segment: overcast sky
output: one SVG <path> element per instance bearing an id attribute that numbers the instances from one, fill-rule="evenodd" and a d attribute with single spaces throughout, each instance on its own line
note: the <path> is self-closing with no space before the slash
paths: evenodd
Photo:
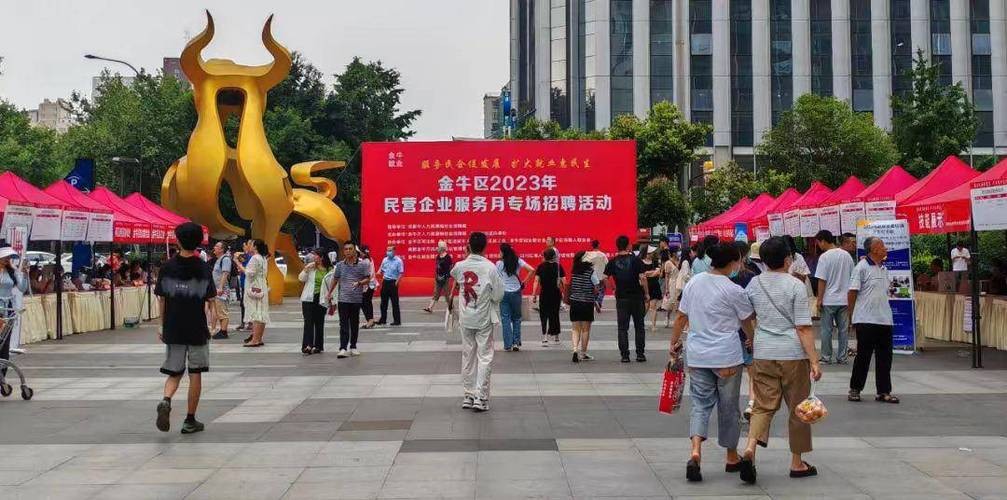
<path id="1" fill-rule="evenodd" d="M 270 12 L 274 14 L 273 36 L 289 49 L 299 51 L 325 74 L 327 84 L 356 54 L 370 60 L 378 60 L 401 71 L 404 88 L 403 104 L 406 109 L 422 109 L 423 114 L 414 125 L 418 139 L 449 139 L 453 136 L 482 137 L 482 95 L 498 91 L 508 78 L 508 0 L 268 0 L 166 1 L 114 0 L 2 0 L 0 12 L 4 22 L 0 34 L 0 54 L 4 59 L 0 81 L 0 96 L 22 108 L 33 108 L 45 98 L 67 97 L 73 89 L 90 93 L 92 76 L 99 74 L 106 63 L 83 59 L 85 52 L 120 59 L 151 70 L 160 69 L 162 56 L 177 57 L 188 38 L 199 33 L 205 26 L 204 6 L 209 8 L 215 19 L 216 36 L 204 52 L 204 58 L 230 58 L 241 64 L 262 64 L 271 60 L 261 43 L 261 29 Z M 128 68 L 111 65 L 110 69 L 130 74 Z"/>

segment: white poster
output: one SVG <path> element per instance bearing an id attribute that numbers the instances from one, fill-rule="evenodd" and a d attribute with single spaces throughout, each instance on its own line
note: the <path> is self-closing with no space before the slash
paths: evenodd
<path id="1" fill-rule="evenodd" d="M 977 231 L 1000 230 L 1007 229 L 1007 179 L 997 180 L 974 184 L 971 190 L 971 202 L 974 226 Z"/>
<path id="2" fill-rule="evenodd" d="M 862 202 L 856 202 L 852 203 L 845 203 L 840 206 L 840 224 L 842 233 L 856 233 L 858 222 L 865 218 L 865 204 Z"/>
<path id="3" fill-rule="evenodd" d="M 54 241 L 59 240 L 61 231 L 62 217 L 62 210 L 50 208 L 37 208 L 34 212 L 33 222 L 30 234 L 30 240 L 35 241 Z"/>
<path id="4" fill-rule="evenodd" d="M 842 233 L 841 229 L 840 208 L 837 204 L 819 209 L 820 229 L 830 231 L 835 237 Z"/>
<path id="5" fill-rule="evenodd" d="M 9 242 L 10 246 L 19 255 L 19 262 L 24 263 L 27 248 L 28 230 L 26 226 L 15 226 L 11 228 Z"/>
<path id="6" fill-rule="evenodd" d="M 792 210 L 784 214 L 784 234 L 795 237 L 800 236 L 801 230 L 801 212 L 798 210 Z"/>
<path id="7" fill-rule="evenodd" d="M 63 211 L 62 225 L 60 239 L 62 241 L 83 241 L 87 237 L 88 225 L 90 214 L 86 212 L 72 211 Z"/>
<path id="8" fill-rule="evenodd" d="M 757 242 L 761 243 L 767 240 L 771 237 L 770 230 L 765 227 L 757 227 L 754 229 L 755 237 Z"/>
<path id="9" fill-rule="evenodd" d="M 884 200 L 882 201 L 873 201 L 865 203 L 865 219 L 869 221 L 888 221 L 896 219 L 896 202 L 893 200 Z"/>
<path id="10" fill-rule="evenodd" d="M 96 213 L 92 213 L 89 217 L 89 221 L 87 229 L 87 234 L 85 240 L 91 242 L 111 242 L 113 239 L 113 227 L 114 219 L 112 214 Z"/>
<path id="11" fill-rule="evenodd" d="M 31 207 L 16 205 L 9 205 L 4 209 L 2 227 L 0 227 L 0 234 L 9 244 L 12 240 L 12 236 L 10 232 L 13 227 L 24 227 L 30 230 L 33 220 L 34 209 Z"/>
<path id="12" fill-rule="evenodd" d="M 767 217 L 769 224 L 769 230 L 772 236 L 782 236 L 786 234 L 786 231 L 783 216 L 784 215 L 777 213 L 773 214 L 769 214 Z"/>
<path id="13" fill-rule="evenodd" d="M 800 211 L 800 232 L 802 237 L 814 237 L 818 232 L 820 227 L 819 210 L 817 209 L 805 209 Z"/>

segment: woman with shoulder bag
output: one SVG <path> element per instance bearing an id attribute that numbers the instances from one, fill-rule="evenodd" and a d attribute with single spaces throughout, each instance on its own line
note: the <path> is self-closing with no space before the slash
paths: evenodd
<path id="1" fill-rule="evenodd" d="M 239 271 L 244 273 L 246 278 L 246 286 L 244 301 L 248 320 L 252 325 L 251 336 L 245 340 L 244 347 L 260 347 L 264 345 L 263 339 L 265 327 L 269 322 L 268 286 L 267 281 L 267 258 L 269 254 L 268 247 L 262 239 L 255 239 L 245 242 L 245 251 L 251 255 L 247 262 L 243 264 L 235 258 L 235 263 Z"/>
<path id="2" fill-rule="evenodd" d="M 304 321 L 302 344 L 302 353 L 306 355 L 321 353 L 324 349 L 324 321 L 329 298 L 332 280 L 330 274 L 333 267 L 327 252 L 316 249 L 308 253 L 309 262 L 299 274 L 298 278 L 303 284 L 301 296 L 302 313 Z"/>

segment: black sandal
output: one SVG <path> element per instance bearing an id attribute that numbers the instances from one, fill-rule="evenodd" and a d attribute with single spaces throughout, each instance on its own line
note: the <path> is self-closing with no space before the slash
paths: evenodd
<path id="1" fill-rule="evenodd" d="M 312 354 L 312 348 L 310 347 L 303 347 L 301 351 L 303 355 L 308 355 Z"/>
<path id="2" fill-rule="evenodd" d="M 696 460 L 690 459 L 687 463 L 687 468 L 686 477 L 689 482 L 702 482 L 702 476 L 700 466 Z"/>
<path id="3" fill-rule="evenodd" d="M 855 402 L 859 402 L 863 399 L 861 399 L 860 391 L 850 390 L 848 394 L 848 401 Z"/>
<path id="4" fill-rule="evenodd" d="M 733 473 L 741 471 L 740 470 L 740 462 L 737 462 L 733 463 L 725 463 L 725 472 L 729 473 Z"/>
<path id="5" fill-rule="evenodd" d="M 875 401 L 893 404 L 899 404 L 900 402 L 899 398 L 895 397 L 890 394 L 880 394 L 875 397 Z"/>
<path id="6" fill-rule="evenodd" d="M 757 479 L 757 471 L 752 459 L 744 457 L 742 457 L 740 462 L 738 463 L 741 479 L 748 484 L 754 484 Z"/>
<path id="7" fill-rule="evenodd" d="M 805 461 L 801 461 L 808 468 L 804 470 L 798 471 L 790 470 L 790 478 L 801 478 L 817 476 L 817 468 Z"/>

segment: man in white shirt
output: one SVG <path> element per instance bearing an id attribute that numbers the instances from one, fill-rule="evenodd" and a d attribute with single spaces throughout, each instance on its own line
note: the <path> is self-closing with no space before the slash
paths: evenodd
<path id="1" fill-rule="evenodd" d="M 963 241 L 958 241 L 955 248 L 951 250 L 952 271 L 954 271 L 956 292 L 962 280 L 968 272 L 971 259 L 970 252 Z"/>
<path id="2" fill-rule="evenodd" d="M 835 360 L 839 364 L 847 364 L 848 338 L 848 293 L 850 280 L 855 264 L 849 253 L 835 245 L 835 238 L 829 230 L 820 230 L 816 236 L 818 246 L 822 253 L 819 258 L 815 274 L 818 281 L 817 298 L 821 332 L 821 363 L 832 364 L 832 335 L 834 330 L 838 332 L 838 343 Z"/>
<path id="3" fill-rule="evenodd" d="M 586 252 L 583 258 L 585 262 L 590 262 L 594 271 L 594 276 L 600 283 L 598 287 L 598 292 L 596 300 L 596 311 L 601 312 L 606 289 L 606 280 L 604 280 L 604 271 L 608 261 L 606 254 L 600 250 L 600 242 L 596 240 L 591 241 L 592 249 Z"/>
<path id="4" fill-rule="evenodd" d="M 858 351 L 855 357 L 850 384 L 849 401 L 860 401 L 862 391 L 866 383 L 872 355 L 876 358 L 875 377 L 877 395 L 875 400 L 888 403 L 899 403 L 899 399 L 891 394 L 891 378 L 890 374 L 893 352 L 893 314 L 889 303 L 888 292 L 891 282 L 888 272 L 883 263 L 887 256 L 887 249 L 883 241 L 876 237 L 868 237 L 864 243 L 864 249 L 868 256 L 856 265 L 849 285 L 848 300 L 851 320 L 856 332 L 858 344 Z"/>
<path id="5" fill-rule="evenodd" d="M 459 290 L 459 322 L 462 339 L 462 377 L 464 393 L 462 408 L 482 412 L 489 410 L 490 376 L 494 352 L 492 336 L 494 325 L 500 322 L 498 311 L 504 292 L 503 283 L 495 266 L 483 256 L 487 243 L 486 234 L 474 231 L 469 238 L 469 256 L 454 266 L 451 272 L 455 284 L 449 297 L 454 297 L 454 290 Z M 454 307 L 453 302 L 448 300 L 449 308 Z"/>

